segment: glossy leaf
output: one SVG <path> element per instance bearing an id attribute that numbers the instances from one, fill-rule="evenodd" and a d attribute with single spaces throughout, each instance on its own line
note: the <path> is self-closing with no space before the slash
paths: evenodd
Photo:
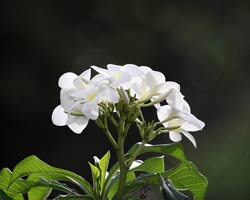
<path id="1" fill-rule="evenodd" d="M 142 171 L 148 173 L 161 173 L 165 171 L 165 167 L 164 156 L 160 156 L 162 157 L 156 157 L 150 158 L 146 160 L 139 166 L 132 169 L 130 170 L 133 171 Z"/>
<path id="2" fill-rule="evenodd" d="M 170 170 L 161 174 L 162 177 L 166 180 L 170 180 L 173 184 L 176 189 L 181 190 L 189 190 L 193 195 L 195 200 L 203 200 L 205 195 L 206 190 L 208 183 L 206 177 L 203 176 L 191 162 L 181 162 L 177 167 Z M 131 193 L 136 190 L 137 190 L 146 184 L 159 184 L 159 178 L 158 174 L 146 174 L 142 176 L 141 176 L 134 180 L 128 183 L 126 187 L 126 192 L 127 194 Z"/>
<path id="3" fill-rule="evenodd" d="M 106 176 L 106 175 L 108 168 L 110 157 L 110 152 L 108 151 L 101 159 L 99 163 L 100 170 L 101 174 L 100 184 L 101 190 L 101 194 L 103 189 Z"/>
<path id="4" fill-rule="evenodd" d="M 171 182 L 167 180 L 167 181 L 163 179 L 163 178 L 159 173 L 159 181 L 162 188 L 162 195 L 164 199 L 165 200 L 185 200 L 189 198 L 183 194 L 176 189 L 172 184 Z"/>
<path id="5" fill-rule="evenodd" d="M 146 144 L 144 146 L 141 150 L 139 154 L 142 154 L 151 152 L 158 153 L 171 156 L 176 158 L 177 159 L 181 161 L 185 161 L 187 160 L 184 153 L 182 146 L 180 143 L 173 143 L 171 144 L 160 144 L 156 145 Z M 133 155 L 138 147 L 140 146 L 140 143 L 137 143 L 129 150 L 128 155 Z"/>
<path id="6" fill-rule="evenodd" d="M 17 183 L 13 184 L 12 187 L 8 188 L 9 183 L 11 179 L 12 173 L 8 168 L 3 168 L 0 172 L 0 189 L 5 192 L 8 196 L 16 198 L 14 199 L 17 200 L 22 200 L 24 199 L 22 195 L 23 194 L 19 194 L 15 191 L 19 191 L 18 190 L 20 186 L 19 185 L 20 181 L 17 181 Z"/>
<path id="7" fill-rule="evenodd" d="M 206 190 L 208 183 L 207 178 L 200 173 L 197 169 L 192 162 L 183 162 L 177 167 L 169 171 L 164 174 L 164 178 L 167 178 L 172 181 L 173 185 L 178 189 L 183 190 L 189 190 L 193 195 L 195 199 L 196 200 L 203 200 L 205 195 Z"/>
<path id="8" fill-rule="evenodd" d="M 94 196 L 94 193 L 92 187 L 85 179 L 78 175 L 72 172 L 65 170 L 53 167 L 40 160 L 40 159 L 35 156 L 29 156 L 18 163 L 14 169 L 9 183 L 9 187 L 10 187 L 18 181 L 18 179 L 31 175 L 50 180 L 61 180 L 70 182 L 75 184 L 82 189 L 85 193 L 89 195 Z"/>

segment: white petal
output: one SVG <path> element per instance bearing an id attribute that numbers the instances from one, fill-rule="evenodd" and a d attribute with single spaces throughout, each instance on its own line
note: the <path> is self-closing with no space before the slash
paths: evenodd
<path id="1" fill-rule="evenodd" d="M 142 76 L 144 74 L 142 70 L 136 65 L 132 64 L 127 64 L 122 67 L 122 71 L 124 71 L 128 72 L 131 76 L 135 77 L 138 76 Z"/>
<path id="2" fill-rule="evenodd" d="M 145 66 L 141 66 L 138 68 L 144 72 L 144 74 L 145 74 L 151 71 L 154 71 L 149 67 Z"/>
<path id="3" fill-rule="evenodd" d="M 169 105 L 177 109 L 182 110 L 183 108 L 184 103 L 183 96 L 180 92 L 179 90 L 173 89 L 172 89 L 170 93 L 167 97 L 166 100 Z"/>
<path id="4" fill-rule="evenodd" d="M 182 139 L 182 135 L 180 133 L 176 132 L 169 132 L 169 137 L 172 141 L 177 142 L 181 141 Z"/>
<path id="5" fill-rule="evenodd" d="M 166 81 L 165 83 L 167 87 L 175 89 L 180 90 L 180 85 L 177 83 L 173 81 Z"/>
<path id="6" fill-rule="evenodd" d="M 156 103 L 158 104 L 154 104 L 154 106 L 156 109 L 160 109 L 161 106 L 160 103 Z"/>
<path id="7" fill-rule="evenodd" d="M 191 110 L 190 106 L 186 100 L 184 98 L 183 100 L 183 110 L 189 112 L 191 112 Z"/>
<path id="8" fill-rule="evenodd" d="M 195 148 L 197 147 L 197 145 L 195 139 L 190 133 L 186 131 L 182 131 L 183 136 L 184 135 L 191 141 Z"/>
<path id="9" fill-rule="evenodd" d="M 185 121 L 185 122 L 181 124 L 181 128 L 187 131 L 191 131 L 191 132 L 195 131 L 199 131 L 201 129 L 196 126 L 190 123 Z"/>
<path id="10" fill-rule="evenodd" d="M 131 84 L 131 89 L 130 87 L 131 94 L 132 96 L 136 95 L 136 98 L 139 99 L 140 99 L 141 95 L 141 85 L 139 83 L 135 82 Z"/>
<path id="11" fill-rule="evenodd" d="M 120 78 L 119 79 L 115 79 L 115 78 L 114 76 L 111 84 L 116 87 L 118 87 L 122 85 L 125 89 L 127 89 L 126 86 L 127 85 L 123 85 L 121 84 L 130 82 L 131 78 L 131 75 L 127 72 L 120 72 L 122 73 Z"/>
<path id="12" fill-rule="evenodd" d="M 73 104 L 75 104 L 74 98 L 70 96 L 73 92 L 74 92 L 76 91 L 72 89 L 70 90 L 64 90 L 62 89 L 60 93 L 60 100 L 62 107 L 66 110 L 67 110 L 71 109 Z"/>
<path id="13" fill-rule="evenodd" d="M 121 66 L 120 65 L 108 64 L 107 67 L 108 70 L 114 72 L 120 72 L 121 70 Z"/>
<path id="14" fill-rule="evenodd" d="M 102 89 L 101 90 L 99 93 L 98 98 L 99 99 L 102 101 L 107 101 L 113 103 L 117 103 L 119 100 L 119 96 L 116 90 L 110 87 L 106 87 L 108 86 L 105 87 Z"/>
<path id="15" fill-rule="evenodd" d="M 86 80 L 89 81 L 90 81 L 91 77 L 91 69 L 87 69 L 89 70 L 86 70 L 81 74 L 80 75 L 81 78 Z"/>
<path id="16" fill-rule="evenodd" d="M 68 118 L 68 116 L 64 111 L 63 107 L 60 105 L 56 107 L 53 111 L 52 116 L 52 120 L 53 124 L 54 124 L 58 126 L 62 126 L 66 125 Z"/>
<path id="17" fill-rule="evenodd" d="M 92 102 L 85 103 L 82 105 L 81 110 L 83 114 L 87 117 L 92 120 L 96 120 L 98 118 L 99 114 L 99 110 L 98 105 L 96 101 L 90 101 Z"/>
<path id="18" fill-rule="evenodd" d="M 63 74 L 59 79 L 58 84 L 60 88 L 65 89 L 69 89 L 74 88 L 74 84 L 73 83 L 74 79 L 78 77 L 77 75 L 71 72 L 70 72 Z"/>
<path id="19" fill-rule="evenodd" d="M 179 84 L 175 82 L 168 81 L 164 83 L 159 90 L 159 93 L 164 94 L 162 93 L 166 93 L 172 90 L 172 89 L 179 90 L 180 90 L 180 88 Z"/>
<path id="20" fill-rule="evenodd" d="M 87 86 L 86 82 L 85 82 L 80 78 L 82 77 L 78 77 L 76 78 L 75 78 L 73 82 L 74 86 L 78 89 L 83 89 Z"/>
<path id="21" fill-rule="evenodd" d="M 68 116 L 67 125 L 72 124 L 73 123 L 79 119 L 79 116 L 69 115 Z"/>
<path id="22" fill-rule="evenodd" d="M 184 119 L 184 120 L 197 128 L 197 130 L 201 130 L 205 125 L 205 123 L 197 118 L 192 114 L 188 112 L 182 111 L 180 113 L 179 111 L 180 118 Z"/>
<path id="23" fill-rule="evenodd" d="M 85 129 L 88 124 L 89 120 L 87 117 L 81 116 L 79 117 L 78 118 L 78 119 L 73 122 L 74 123 L 68 124 L 68 125 L 71 130 L 76 133 L 79 134 Z"/>
<path id="24" fill-rule="evenodd" d="M 165 83 L 165 78 L 164 74 L 160 73 L 162 72 L 154 71 L 150 71 L 152 72 L 148 72 L 145 76 L 145 83 L 150 86 L 152 87 L 159 84 Z"/>
<path id="25" fill-rule="evenodd" d="M 157 114 L 159 121 L 162 121 L 168 118 L 171 114 L 171 107 L 168 105 L 163 105 L 165 106 L 161 106 L 157 111 Z"/>

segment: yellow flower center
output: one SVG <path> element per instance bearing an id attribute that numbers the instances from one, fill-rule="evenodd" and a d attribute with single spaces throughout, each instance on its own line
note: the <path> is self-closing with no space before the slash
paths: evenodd
<path id="1" fill-rule="evenodd" d="M 116 73 L 115 75 L 115 79 L 118 80 L 122 77 L 122 74 L 120 73 Z"/>
<path id="2" fill-rule="evenodd" d="M 96 94 L 89 94 L 87 98 L 88 103 L 89 102 L 93 100 L 94 98 L 95 100 Z"/>

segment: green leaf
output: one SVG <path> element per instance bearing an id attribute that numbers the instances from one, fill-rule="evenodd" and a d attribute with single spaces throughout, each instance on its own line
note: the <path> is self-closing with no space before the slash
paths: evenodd
<path id="1" fill-rule="evenodd" d="M 47 198 L 50 194 L 52 190 L 52 188 L 48 187 L 32 187 L 28 192 L 28 199 L 33 199 L 31 200 L 35 199 L 33 200 L 37 199 L 42 200 L 48 199 Z M 41 178 L 36 176 L 37 175 L 30 175 L 27 179 L 27 180 L 32 181 L 36 181 Z"/>
<path id="2" fill-rule="evenodd" d="M 100 191 L 100 186 L 99 181 L 100 183 L 99 179 L 100 181 L 99 175 L 100 177 L 100 170 L 95 166 L 89 162 L 88 161 L 91 170 L 92 176 L 93 186 L 95 189 L 96 193 L 98 193 L 99 195 Z"/>
<path id="3" fill-rule="evenodd" d="M 101 174 L 100 187 L 101 185 L 101 194 L 104 186 L 104 185 L 106 174 L 108 168 L 110 157 L 110 151 L 108 151 L 101 159 L 99 163 L 100 170 Z"/>
<path id="4" fill-rule="evenodd" d="M 182 161 L 187 161 L 187 160 L 184 153 L 182 146 L 180 143 L 173 143 L 171 144 L 160 144 L 156 145 L 146 144 L 144 146 L 141 150 L 139 154 L 142 154 L 151 152 L 163 154 L 168 155 L 174 157 L 179 160 Z M 137 143 L 130 149 L 128 153 L 129 155 L 133 155 L 138 147 L 140 146 L 140 143 Z"/>
<path id="5" fill-rule="evenodd" d="M 161 176 L 165 179 L 169 179 L 178 190 L 189 190 L 193 195 L 195 200 L 203 200 L 205 195 L 206 190 L 208 183 L 206 177 L 205 177 L 201 174 L 199 172 L 192 162 L 181 162 L 177 167 L 166 172 L 161 173 Z M 127 194 L 131 193 L 146 184 L 159 184 L 159 178 L 158 174 L 146 174 L 128 183 L 127 184 L 126 189 L 125 189 Z"/>
<path id="6" fill-rule="evenodd" d="M 163 177 L 169 179 L 177 189 L 182 190 L 189 190 L 193 195 L 195 199 L 196 200 L 203 200 L 205 195 L 206 190 L 208 183 L 207 178 L 200 173 L 192 162 L 183 162 L 177 167 L 165 173 Z"/>
<path id="7" fill-rule="evenodd" d="M 0 189 L 4 191 L 7 195 L 11 197 L 15 197 L 15 200 L 22 200 L 24 199 L 22 195 L 20 194 L 17 195 L 16 190 L 18 190 L 19 186 L 18 182 L 19 182 L 19 181 L 15 184 L 10 188 L 8 188 L 9 183 L 11 179 L 12 174 L 10 170 L 7 168 L 3 168 L 0 172 Z"/>
<path id="8" fill-rule="evenodd" d="M 10 187 L 16 184 L 20 178 L 23 178 L 27 176 L 32 176 L 46 179 L 51 180 L 61 180 L 70 182 L 77 185 L 79 187 L 87 194 L 91 196 L 95 196 L 94 192 L 91 185 L 83 178 L 80 176 L 72 172 L 65 170 L 53 167 L 40 160 L 40 159 L 35 156 L 29 156 L 17 164 L 13 171 L 10 182 L 9 183 L 9 187 Z"/>
<path id="9" fill-rule="evenodd" d="M 161 173 L 165 171 L 165 167 L 164 156 L 160 156 L 162 157 L 156 157 L 150 158 L 146 160 L 140 165 L 139 166 L 132 169 L 130 170 L 133 171 L 143 171 L 149 173 Z"/>
<path id="10" fill-rule="evenodd" d="M 176 189 L 171 183 L 170 181 L 165 181 L 161 175 L 159 173 L 159 179 L 160 179 L 159 181 L 162 188 L 162 193 L 165 200 L 185 200 L 189 198 L 183 194 Z"/>
<path id="11" fill-rule="evenodd" d="M 0 172 L 0 189 L 3 189 L 1 190 L 6 191 L 8 187 L 9 182 L 11 178 L 12 173 L 11 172 L 8 168 L 3 168 Z"/>
<path id="12" fill-rule="evenodd" d="M 118 190 L 119 179 L 119 175 L 117 175 L 110 183 L 108 190 L 108 199 L 113 199 L 113 198 L 117 192 Z M 126 183 L 127 181 L 127 183 L 135 179 L 136 177 L 134 172 L 131 171 L 127 173 Z"/>
<path id="13" fill-rule="evenodd" d="M 4 191 L 0 189 L 0 199 L 3 200 L 14 200 L 12 198 L 7 195 Z"/>

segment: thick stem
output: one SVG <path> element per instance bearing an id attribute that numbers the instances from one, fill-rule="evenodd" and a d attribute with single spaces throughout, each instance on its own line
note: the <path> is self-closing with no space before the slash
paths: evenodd
<path id="1" fill-rule="evenodd" d="M 138 147 L 133 154 L 134 155 L 130 158 L 130 162 L 129 160 L 127 167 L 128 166 L 129 169 L 130 167 L 137 157 L 139 154 L 140 156 L 141 151 L 146 143 L 143 139 L 142 141 Z"/>
<path id="2" fill-rule="evenodd" d="M 119 184 L 118 191 L 116 197 L 117 200 L 122 200 L 123 198 L 126 183 L 126 179 L 128 170 L 125 159 L 124 154 L 124 148 L 125 136 L 123 135 L 119 135 L 118 142 L 118 146 L 116 150 L 116 152 L 120 168 Z"/>

